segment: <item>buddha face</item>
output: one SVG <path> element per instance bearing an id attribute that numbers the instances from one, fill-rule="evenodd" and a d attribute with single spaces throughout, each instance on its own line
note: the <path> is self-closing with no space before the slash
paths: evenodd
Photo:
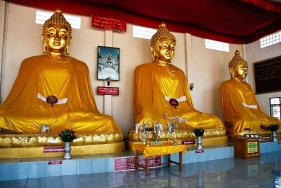
<path id="1" fill-rule="evenodd" d="M 239 64 L 236 69 L 236 70 L 233 71 L 234 77 L 235 78 L 241 81 L 245 81 L 244 80 L 247 76 L 248 66 L 245 64 Z M 233 69 L 232 67 L 231 69 Z"/>
<path id="2" fill-rule="evenodd" d="M 159 45 L 153 50 L 154 52 L 154 59 L 158 59 L 158 60 L 166 62 L 170 62 L 174 57 L 175 53 L 175 40 L 171 38 L 166 37 L 162 37 L 164 38 L 159 39 L 158 43 L 155 45 Z"/>
<path id="3" fill-rule="evenodd" d="M 46 32 L 45 37 L 43 37 L 44 42 L 48 49 L 49 53 L 63 53 L 66 48 L 68 48 L 71 37 L 69 34 L 67 27 L 63 25 L 50 24 L 49 26 L 48 24 L 48 28 Z"/>

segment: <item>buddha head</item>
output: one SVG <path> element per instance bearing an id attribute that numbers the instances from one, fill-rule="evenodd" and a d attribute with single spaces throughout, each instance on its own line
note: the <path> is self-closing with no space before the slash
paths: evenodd
<path id="1" fill-rule="evenodd" d="M 72 39 L 71 34 L 71 26 L 66 20 L 62 14 L 61 8 L 57 8 L 51 18 L 45 21 L 43 28 L 42 38 L 44 46 L 43 52 L 45 53 L 48 51 L 49 54 L 54 54 L 63 55 L 64 51 L 65 51 L 68 56 L 69 52 L 69 47 L 71 39 Z"/>
<path id="2" fill-rule="evenodd" d="M 150 46 L 152 54 L 152 61 L 158 61 L 158 60 L 165 63 L 170 63 L 173 58 L 175 54 L 175 50 L 176 40 L 175 36 L 169 32 L 170 31 L 166 28 L 166 24 L 165 23 L 161 23 L 158 30 L 157 31 L 152 37 L 151 42 L 151 46 Z"/>
<path id="3" fill-rule="evenodd" d="M 236 49 L 234 57 L 232 59 L 229 63 L 229 68 L 231 76 L 231 79 L 234 79 L 240 81 L 245 81 L 246 76 L 247 78 L 248 69 L 248 65 L 247 61 L 246 61 L 240 56 L 240 52 L 237 50 Z"/>

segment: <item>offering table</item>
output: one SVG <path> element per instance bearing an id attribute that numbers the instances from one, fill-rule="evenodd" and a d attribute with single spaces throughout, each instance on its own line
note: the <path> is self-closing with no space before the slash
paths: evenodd
<path id="1" fill-rule="evenodd" d="M 166 143 L 162 145 L 154 145 L 156 146 L 141 144 L 135 144 L 133 148 L 134 151 L 136 151 L 136 169 L 139 170 L 139 167 L 144 168 L 146 172 L 146 176 L 148 176 L 149 162 L 148 158 L 152 156 L 163 155 L 168 155 L 168 162 L 166 163 L 161 163 L 164 164 L 168 164 L 168 166 L 169 168 L 170 164 L 175 164 L 179 165 L 179 171 L 182 171 L 182 153 L 186 153 L 186 146 L 177 144 L 178 145 L 174 145 L 170 143 Z M 173 153 L 179 153 L 179 162 L 178 162 L 171 160 L 171 156 L 169 156 Z M 145 165 L 140 164 L 139 157 L 140 153 L 143 153 L 145 160 Z"/>

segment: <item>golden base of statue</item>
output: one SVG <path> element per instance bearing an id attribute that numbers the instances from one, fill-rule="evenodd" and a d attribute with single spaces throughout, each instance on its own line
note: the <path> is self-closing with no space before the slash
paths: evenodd
<path id="1" fill-rule="evenodd" d="M 235 139 L 233 138 L 241 137 L 245 137 L 245 135 L 250 138 L 252 138 L 255 136 L 253 135 L 258 135 L 258 136 L 261 140 L 262 141 L 273 141 L 272 135 L 272 131 L 268 130 L 264 130 L 260 129 L 262 130 L 244 130 L 238 134 L 234 137 L 229 137 L 229 140 L 232 141 Z M 276 131 L 276 136 L 277 140 L 281 140 L 281 130 L 277 130 L 279 131 Z M 264 137 L 265 139 L 262 138 Z"/>
<path id="2" fill-rule="evenodd" d="M 203 146 L 208 146 L 223 145 L 228 143 L 228 138 L 225 134 L 225 129 L 221 128 L 217 129 L 205 129 L 205 132 L 203 136 L 204 143 Z M 126 149 L 131 150 L 133 150 L 133 145 L 136 144 L 141 144 L 142 142 L 141 138 L 142 132 L 143 131 L 138 131 L 138 133 L 135 132 L 135 130 L 131 130 L 128 135 L 128 141 L 126 141 Z M 181 141 L 192 140 L 196 140 L 196 136 L 194 135 L 193 130 L 178 130 L 174 133 L 176 134 L 176 138 L 178 141 L 178 143 L 181 143 Z M 165 142 L 170 139 L 169 134 L 167 131 L 162 131 L 164 132 L 160 134 L 159 139 L 160 143 L 161 141 Z M 146 141 L 147 142 L 152 142 L 153 140 L 153 131 L 146 131 L 151 133 L 152 134 L 148 134 Z M 196 144 L 189 144 L 191 145 L 187 145 L 187 148 L 196 148 Z"/>
<path id="3" fill-rule="evenodd" d="M 58 135 L 52 134 L 0 134 L 0 158 L 25 158 L 48 157 L 63 156 L 63 152 L 44 152 L 45 149 L 55 150 L 57 148 L 65 146 L 63 142 Z M 78 155 L 104 154 L 107 153 L 116 153 L 121 152 L 125 150 L 125 144 L 123 141 L 123 136 L 118 132 L 114 133 L 104 133 L 82 134 L 77 134 L 77 138 L 73 140 L 71 144 L 72 148 L 71 153 L 73 156 Z"/>

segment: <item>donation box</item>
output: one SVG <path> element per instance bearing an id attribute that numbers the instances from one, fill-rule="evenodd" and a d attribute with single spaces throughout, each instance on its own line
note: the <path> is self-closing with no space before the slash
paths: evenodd
<path id="1" fill-rule="evenodd" d="M 249 159 L 254 158 L 259 158 L 260 156 L 259 139 L 257 138 L 252 138 L 242 137 L 240 138 L 234 138 L 234 157 L 237 158 Z"/>

